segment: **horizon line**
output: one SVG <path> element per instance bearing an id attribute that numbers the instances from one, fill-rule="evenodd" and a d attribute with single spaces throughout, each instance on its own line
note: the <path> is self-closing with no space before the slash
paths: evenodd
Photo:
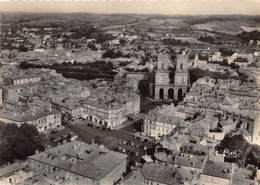
<path id="1" fill-rule="evenodd" d="M 243 13 L 225 14 L 171 14 L 153 13 L 111 13 L 107 12 L 101 13 L 97 12 L 93 12 L 85 11 L 87 12 L 80 11 L 78 12 L 74 11 L 68 12 L 70 11 L 44 11 L 40 12 L 28 11 L 5 11 L 1 12 L 0 10 L 0 14 L 84 14 L 103 15 L 132 15 L 151 16 L 160 16 L 175 17 L 179 17 L 177 16 L 184 17 L 203 16 L 241 16 L 256 17 L 260 17 L 260 14 L 247 14 Z"/>
<path id="2" fill-rule="evenodd" d="M 260 0 L 145 0 L 90 0 L 86 1 L 74 0 L 57 0 L 53 1 L 47 0 L 29 0 L 2 1 L 0 0 L 0 12 L 5 13 L 87 13 L 91 14 L 114 15 L 128 14 L 137 15 L 154 15 L 177 16 L 189 16 L 232 15 L 260 16 Z"/>

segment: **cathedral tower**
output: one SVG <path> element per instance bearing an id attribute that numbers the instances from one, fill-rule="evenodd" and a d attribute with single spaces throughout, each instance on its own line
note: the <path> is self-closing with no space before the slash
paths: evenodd
<path id="1" fill-rule="evenodd" d="M 181 55 L 177 57 L 177 61 L 175 74 L 174 79 L 174 83 L 171 83 L 170 78 L 170 73 L 169 66 L 171 65 L 171 61 L 168 53 L 160 53 L 158 57 L 157 69 L 155 70 L 154 71 L 153 75 L 152 82 L 150 85 L 150 95 L 156 100 L 167 100 L 171 101 L 175 99 L 176 100 L 181 100 L 186 93 L 188 89 L 190 86 L 189 74 L 188 69 L 188 55 L 184 53 Z"/>
<path id="2" fill-rule="evenodd" d="M 154 75 L 154 98 L 157 99 L 167 99 L 167 95 L 164 91 L 164 87 L 169 85 L 170 81 L 168 68 L 171 62 L 169 58 L 169 55 L 165 53 L 160 53 L 158 56 L 158 63 L 157 68 Z"/>
<path id="3" fill-rule="evenodd" d="M 188 53 L 187 55 L 184 51 L 182 54 L 177 56 L 177 61 L 175 74 L 174 83 L 175 86 L 178 90 L 177 89 L 178 93 L 176 94 L 178 97 L 178 99 L 181 99 L 186 93 L 190 85 L 190 80 L 188 68 Z"/>

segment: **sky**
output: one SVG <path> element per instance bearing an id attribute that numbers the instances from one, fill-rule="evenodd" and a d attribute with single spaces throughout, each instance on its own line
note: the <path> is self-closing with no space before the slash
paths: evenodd
<path id="1" fill-rule="evenodd" d="M 78 12 L 101 13 L 109 14 L 114 13 L 124 13 L 147 14 L 155 14 L 178 15 L 195 15 L 230 14 L 258 15 L 260 15 L 260 0 L 88 0 L 90 1 L 84 0 L 64 0 L 66 1 L 57 0 L 53 1 L 47 0 L 0 0 L 0 12 Z"/>

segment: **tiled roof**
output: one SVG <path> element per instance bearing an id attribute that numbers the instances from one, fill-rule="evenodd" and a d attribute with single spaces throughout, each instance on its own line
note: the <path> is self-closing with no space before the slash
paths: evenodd
<path id="1" fill-rule="evenodd" d="M 45 151 L 41 153 L 30 156 L 29 159 L 39 161 L 52 166 L 63 169 L 67 171 L 87 177 L 92 179 L 99 180 L 105 176 L 115 168 L 127 158 L 127 155 L 112 151 L 100 146 L 93 144 L 87 144 L 82 142 L 74 141 Z"/>

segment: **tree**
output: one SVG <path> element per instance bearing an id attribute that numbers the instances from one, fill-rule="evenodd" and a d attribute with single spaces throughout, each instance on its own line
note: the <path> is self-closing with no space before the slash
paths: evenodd
<path id="1" fill-rule="evenodd" d="M 88 42 L 87 47 L 94 51 L 97 51 L 97 49 L 94 43 L 89 43 Z"/>
<path id="2" fill-rule="evenodd" d="M 189 71 L 190 77 L 190 82 L 192 83 L 196 81 L 200 78 L 202 78 L 206 76 L 207 75 L 207 71 L 203 70 L 199 68 L 194 68 Z"/>
<path id="3" fill-rule="evenodd" d="M 41 139 L 40 135 L 36 127 L 32 125 L 26 124 L 22 124 L 20 128 L 21 132 L 23 132 L 26 137 L 33 143 L 37 146 L 35 147 L 41 150 L 45 150 L 44 149 Z"/>
<path id="4" fill-rule="evenodd" d="M 168 45 L 174 45 L 172 46 L 179 45 L 188 45 L 188 43 L 184 42 L 183 42 L 180 40 L 179 40 L 172 38 L 166 38 L 168 39 L 164 39 L 162 40 L 163 44 Z"/>
<path id="5" fill-rule="evenodd" d="M 27 52 L 28 50 L 24 45 L 20 45 L 18 49 L 20 52 Z"/>
<path id="6" fill-rule="evenodd" d="M 233 63 L 230 64 L 231 69 L 239 69 L 239 66 L 237 64 Z"/>
<path id="7" fill-rule="evenodd" d="M 109 34 L 98 32 L 94 33 L 90 36 L 95 38 L 97 43 L 104 43 L 105 42 L 113 39 L 113 36 L 110 34 Z"/>
<path id="8" fill-rule="evenodd" d="M 17 159 L 24 160 L 26 157 L 34 154 L 36 150 L 42 151 L 44 148 L 43 144 L 42 144 L 40 135 L 37 129 L 32 125 L 24 124 L 19 127 L 17 125 L 13 124 L 9 124 L 5 125 L 1 125 L 0 128 L 0 165 L 2 165 L 8 162 L 13 162 L 13 160 Z"/>
<path id="9" fill-rule="evenodd" d="M 103 143 L 100 141 L 102 140 L 100 136 L 96 136 L 94 140 L 95 142 L 95 143 L 99 144 Z"/>
<path id="10" fill-rule="evenodd" d="M 126 44 L 126 40 L 122 39 L 119 40 L 121 46 L 122 44 L 123 46 Z"/>
<path id="11" fill-rule="evenodd" d="M 120 50 L 116 51 L 112 50 L 108 50 L 104 52 L 102 56 L 104 58 L 113 58 L 126 57 L 130 57 L 128 56 L 124 56 Z"/>
<path id="12" fill-rule="evenodd" d="M 238 34 L 237 36 L 241 41 L 245 42 L 249 42 L 251 40 L 255 41 L 260 40 L 260 32 L 259 32 L 255 30 L 254 31 L 248 32 L 243 32 Z"/>
<path id="13" fill-rule="evenodd" d="M 212 44 L 216 43 L 215 42 L 215 39 L 213 37 L 209 36 L 202 36 L 198 38 L 199 41 L 206 42 Z"/>
<path id="14" fill-rule="evenodd" d="M 220 51 L 222 56 L 225 57 L 232 56 L 234 52 L 232 49 L 224 48 L 220 48 L 219 51 Z"/>

